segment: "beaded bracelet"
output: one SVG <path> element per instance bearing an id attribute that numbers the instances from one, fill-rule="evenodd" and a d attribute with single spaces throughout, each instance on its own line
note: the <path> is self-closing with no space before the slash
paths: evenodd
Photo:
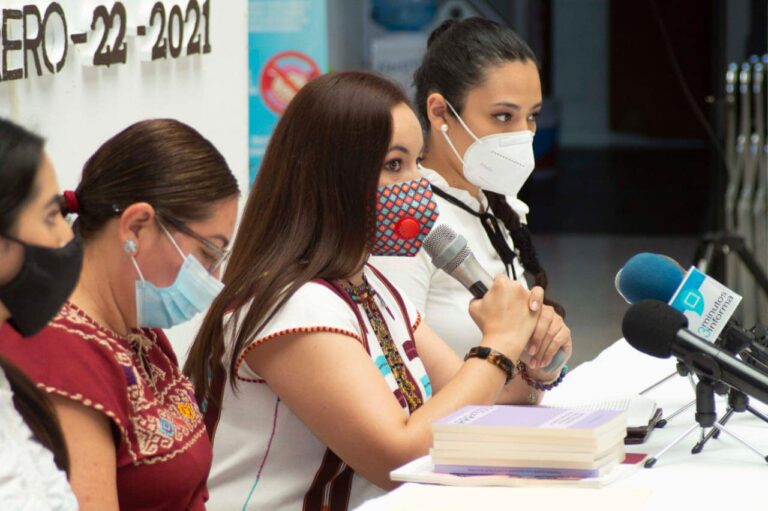
<path id="1" fill-rule="evenodd" d="M 506 376 L 505 385 L 511 381 L 515 374 L 515 366 L 513 361 L 500 352 L 485 346 L 476 346 L 469 350 L 464 359 L 465 361 L 471 358 L 478 358 L 483 359 L 496 366 L 504 372 Z"/>
<path id="2" fill-rule="evenodd" d="M 517 371 L 525 382 L 531 387 L 537 390 L 544 391 L 548 391 L 557 386 L 562 382 L 569 369 L 567 364 L 564 364 L 559 375 L 554 381 L 547 383 L 542 383 L 534 379 L 528 374 L 526 365 L 520 360 L 517 365 Z"/>

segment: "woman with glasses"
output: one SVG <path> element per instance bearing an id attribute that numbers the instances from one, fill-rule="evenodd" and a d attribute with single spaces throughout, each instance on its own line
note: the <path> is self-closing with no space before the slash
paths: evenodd
<path id="1" fill-rule="evenodd" d="M 83 271 L 74 292 L 53 321 L 39 334 L 23 341 L 11 331 L 2 331 L 0 350 L 25 370 L 53 399 L 70 452 L 72 485 L 83 510 L 203 509 L 207 494 L 206 481 L 211 461 L 211 446 L 189 382 L 180 372 L 174 352 L 161 329 L 182 323 L 207 307 L 223 286 L 218 277 L 234 229 L 239 193 L 237 182 L 221 154 L 195 130 L 174 120 L 152 120 L 136 123 L 103 144 L 87 162 L 77 190 L 63 193 L 67 212 L 77 214 L 75 229 L 84 242 Z"/>

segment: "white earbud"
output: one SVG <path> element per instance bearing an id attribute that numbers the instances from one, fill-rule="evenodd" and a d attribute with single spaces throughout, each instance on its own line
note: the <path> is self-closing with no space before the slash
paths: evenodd
<path id="1" fill-rule="evenodd" d="M 445 124 L 441 125 L 440 129 L 443 133 L 447 133 L 449 128 L 447 124 L 443 123 Z"/>

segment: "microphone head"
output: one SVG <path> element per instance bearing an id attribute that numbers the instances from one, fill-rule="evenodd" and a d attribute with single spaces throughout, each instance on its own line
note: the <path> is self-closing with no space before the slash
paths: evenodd
<path id="1" fill-rule="evenodd" d="M 467 245 L 466 239 L 459 235 L 450 227 L 444 224 L 440 224 L 433 229 L 426 237 L 423 244 L 424 249 L 431 258 L 433 263 L 437 268 L 441 269 L 450 274 L 471 255 L 471 251 Z"/>
<path id="2" fill-rule="evenodd" d="M 431 258 L 435 258 L 445 250 L 459 235 L 450 227 L 444 224 L 441 224 L 434 227 L 426 237 L 423 244 L 424 248 Z"/>
<path id="3" fill-rule="evenodd" d="M 649 253 L 639 253 L 628 260 L 621 270 L 616 274 L 615 285 L 618 293 L 630 304 L 648 299 L 661 301 L 667 303 L 672 297 L 684 278 L 685 270 L 675 261 L 667 256 Z"/>
<path id="4" fill-rule="evenodd" d="M 673 343 L 679 330 L 688 326 L 688 320 L 683 314 L 670 306 L 658 300 L 641 300 L 630 307 L 623 318 L 622 329 L 624 337 L 630 345 L 639 351 L 658 358 L 667 358 L 671 356 Z"/>

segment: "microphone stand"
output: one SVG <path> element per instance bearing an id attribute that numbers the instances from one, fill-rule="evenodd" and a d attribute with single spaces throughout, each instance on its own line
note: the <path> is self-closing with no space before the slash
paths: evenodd
<path id="1" fill-rule="evenodd" d="M 663 378 L 649 387 L 639 392 L 639 395 L 643 395 L 647 393 L 662 384 L 677 376 L 688 377 L 692 387 L 695 389 L 696 385 L 690 372 L 685 364 L 679 361 L 677 363 L 675 372 Z M 662 428 L 666 426 L 668 422 L 695 404 L 696 400 L 694 399 L 673 412 L 668 416 L 664 417 L 655 423 L 654 428 Z"/>
<path id="2" fill-rule="evenodd" d="M 765 341 L 768 330 L 765 325 L 759 323 L 751 330 L 754 340 L 745 335 L 725 336 L 715 344 L 734 355 L 741 355 L 742 359 L 749 364 L 764 372 L 766 368 L 764 361 L 765 356 L 763 352 L 752 352 L 757 349 L 757 345 Z M 725 425 L 735 413 L 748 412 L 768 424 L 768 418 L 749 404 L 749 398 L 744 392 L 732 387 L 728 391 L 728 403 L 726 412 L 719 422 L 721 426 Z M 714 428 L 692 449 L 694 454 L 701 452 L 708 441 L 713 438 L 717 439 L 720 434 L 720 429 Z M 736 332 L 740 331 L 737 327 Z"/>
<path id="3" fill-rule="evenodd" d="M 707 428 L 726 433 L 743 445 L 761 457 L 764 461 L 768 462 L 768 457 L 753 446 L 727 429 L 723 424 L 717 422 L 715 398 L 715 393 L 721 391 L 724 384 L 720 379 L 720 370 L 715 360 L 708 355 L 699 353 L 686 358 L 685 362 L 679 362 L 688 367 L 700 367 L 699 380 L 696 386 L 696 403 L 695 423 L 656 454 L 645 462 L 644 468 L 652 468 L 663 455 L 680 442 L 696 429 L 701 428 L 700 440 L 692 450 L 693 455 L 701 451 L 701 447 L 697 449 L 707 436 Z M 695 360 L 696 366 L 692 365 Z"/>
<path id="4" fill-rule="evenodd" d="M 731 387 L 728 392 L 728 405 L 725 413 L 718 423 L 721 427 L 725 425 L 735 413 L 739 413 L 748 412 L 765 422 L 768 423 L 768 418 L 749 404 L 749 397 L 744 393 L 736 389 Z M 721 430 L 714 426 L 692 449 L 692 454 L 697 454 L 701 452 L 708 441 L 713 438 L 718 439 Z M 763 456 L 757 449 L 751 447 L 754 451 Z M 764 456 L 767 462 L 768 457 Z"/>

